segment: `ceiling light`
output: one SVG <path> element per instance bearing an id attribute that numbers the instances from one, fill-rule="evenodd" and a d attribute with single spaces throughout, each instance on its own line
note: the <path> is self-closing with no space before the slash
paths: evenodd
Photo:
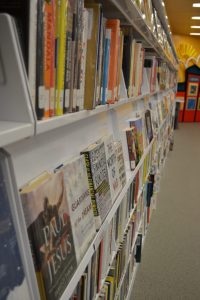
<path id="1" fill-rule="evenodd" d="M 165 4 L 162 0 L 162 5 L 164 8 Z"/>
<path id="2" fill-rule="evenodd" d="M 170 25 L 168 25 L 168 28 L 170 28 Z"/>
<path id="3" fill-rule="evenodd" d="M 200 33 L 190 33 L 190 35 L 200 35 Z"/>
<path id="4" fill-rule="evenodd" d="M 198 29 L 200 28 L 200 26 L 190 26 L 191 28 Z"/>
<path id="5" fill-rule="evenodd" d="M 200 7 L 200 3 L 193 3 L 193 7 Z"/>
<path id="6" fill-rule="evenodd" d="M 192 19 L 195 20 L 200 20 L 200 16 L 193 16 Z"/>
<path id="7" fill-rule="evenodd" d="M 168 19 L 168 16 L 166 16 L 166 19 Z"/>

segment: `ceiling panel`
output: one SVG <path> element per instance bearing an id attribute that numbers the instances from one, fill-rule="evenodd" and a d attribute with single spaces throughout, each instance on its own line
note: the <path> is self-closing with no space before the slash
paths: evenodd
<path id="1" fill-rule="evenodd" d="M 192 5 L 194 2 L 198 2 L 199 1 L 191 0 L 164 0 L 168 17 L 170 26 L 171 26 L 171 30 L 173 34 L 189 35 L 191 31 L 192 32 L 200 32 L 200 29 L 193 29 L 189 27 L 192 25 L 199 25 L 200 27 L 200 20 L 192 20 L 191 17 L 194 16 L 200 16 L 200 8 L 193 8 Z"/>

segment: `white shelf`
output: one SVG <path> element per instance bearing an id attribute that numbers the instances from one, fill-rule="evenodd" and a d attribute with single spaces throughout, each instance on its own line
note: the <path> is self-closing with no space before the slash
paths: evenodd
<path id="1" fill-rule="evenodd" d="M 151 97 L 157 94 L 161 93 L 165 93 L 173 89 L 174 88 L 169 88 L 169 89 L 161 91 L 156 91 L 152 93 L 147 93 L 140 95 L 136 97 L 126 98 L 121 99 L 115 103 L 113 104 L 109 104 L 97 106 L 95 109 L 91 110 L 83 110 L 78 112 L 65 114 L 61 116 L 55 117 L 50 118 L 45 120 L 39 121 L 36 122 L 36 135 L 52 130 L 57 128 L 77 122 L 94 116 L 101 113 L 109 111 L 113 109 L 117 109 L 119 107 L 126 104 L 135 102 L 140 100 L 146 97 Z"/>
<path id="2" fill-rule="evenodd" d="M 34 135 L 34 125 L 32 124 L 16 122 L 12 122 L 0 121 L 0 147 L 2 147 L 12 143 L 20 141 L 26 138 L 30 137 Z"/>

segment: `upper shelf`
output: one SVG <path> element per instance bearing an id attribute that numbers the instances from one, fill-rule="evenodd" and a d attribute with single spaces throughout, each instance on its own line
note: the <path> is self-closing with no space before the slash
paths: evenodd
<path id="1" fill-rule="evenodd" d="M 162 48 L 158 41 L 142 16 L 141 12 L 138 9 L 132 0 L 114 0 L 104 1 L 100 0 L 97 2 L 101 2 L 108 17 L 112 17 L 112 15 L 119 18 L 124 18 L 124 22 L 128 23 L 133 26 L 140 38 L 142 38 L 145 42 L 145 47 L 152 49 L 157 53 L 158 57 L 165 61 L 172 70 L 177 70 L 177 68 L 174 64 L 168 57 Z M 178 65 L 177 57 L 175 53 L 175 49 L 173 47 L 174 57 Z M 169 41 L 171 46 L 173 45 L 171 38 Z M 159 16 L 162 18 L 164 17 L 164 13 L 163 16 Z M 119 11 L 116 13 L 116 9 Z M 167 32 L 169 31 L 167 27 Z M 169 32 L 168 35 L 169 37 Z"/>

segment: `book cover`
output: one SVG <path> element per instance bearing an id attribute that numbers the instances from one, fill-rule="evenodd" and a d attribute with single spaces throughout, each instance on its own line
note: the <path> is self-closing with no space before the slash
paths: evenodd
<path id="1" fill-rule="evenodd" d="M 145 113 L 145 120 L 146 130 L 147 136 L 149 143 L 152 141 L 153 137 L 153 131 L 151 119 L 151 114 L 150 110 L 146 110 Z"/>
<path id="2" fill-rule="evenodd" d="M 110 52 L 110 60 L 109 69 L 108 88 L 108 98 L 107 103 L 114 103 L 117 99 L 117 75 L 118 77 L 117 70 L 118 55 L 119 47 L 119 37 L 118 39 L 120 32 L 120 20 L 116 19 L 108 19 L 106 23 L 106 27 L 107 29 L 111 29 L 111 33 Z"/>
<path id="3" fill-rule="evenodd" d="M 119 170 L 117 162 L 117 158 L 114 143 L 113 136 L 111 135 L 109 136 L 105 136 L 103 139 L 105 145 L 105 149 L 107 164 L 108 173 L 110 188 L 112 200 L 113 203 L 116 199 L 116 198 L 121 190 L 122 189 L 122 185 L 120 179 Z"/>
<path id="4" fill-rule="evenodd" d="M 103 54 L 104 56 L 103 60 L 104 62 L 103 67 L 102 84 L 102 97 L 101 101 L 103 105 L 107 103 L 107 98 L 108 80 L 109 69 L 110 55 L 110 47 L 111 33 L 111 29 L 106 29 L 105 34 L 104 50 Z"/>
<path id="5" fill-rule="evenodd" d="M 21 190 L 21 199 L 25 217 L 29 239 L 31 247 L 37 278 L 40 277 L 43 282 L 47 299 L 54 300 L 60 298 L 72 276 L 77 266 L 74 243 L 69 213 L 69 209 L 67 204 L 64 183 L 63 172 L 58 172 L 52 175 L 46 172 L 28 184 Z"/>
<path id="6" fill-rule="evenodd" d="M 133 38 L 132 36 L 132 32 L 128 31 L 127 28 L 122 28 L 124 33 L 124 42 L 123 55 L 122 68 L 125 82 L 126 88 L 128 92 L 128 97 L 129 95 L 130 87 L 129 87 L 131 79 L 131 69 L 132 63 L 131 65 L 132 53 L 132 42 Z"/>
<path id="7" fill-rule="evenodd" d="M 67 26 L 66 28 L 67 22 L 67 7 L 68 1 L 66 0 L 57 1 L 56 4 L 56 33 L 57 53 L 56 84 L 56 101 L 55 105 L 56 111 L 56 115 L 59 116 L 63 114 L 64 98 L 64 77 L 65 69 L 64 71 L 65 66 L 66 44 L 66 34 Z"/>
<path id="8" fill-rule="evenodd" d="M 44 30 L 44 0 L 38 0 L 37 7 L 37 38 L 36 45 L 37 43 L 36 58 L 36 108 L 35 106 L 36 110 L 37 117 L 39 120 L 43 119 L 45 111 L 46 99 L 45 95 L 44 82 Z"/>
<path id="9" fill-rule="evenodd" d="M 11 206 L 12 205 L 10 195 L 11 191 L 9 182 L 7 178 L 7 173 L 5 161 L 5 157 L 0 153 L 0 214 L 0 300 L 9 299 L 29 299 L 28 285 L 25 276 L 20 250 L 20 246 L 18 240 L 15 224 L 13 216 L 13 210 Z"/>
<path id="10" fill-rule="evenodd" d="M 55 25 L 55 1 L 53 0 L 49 1 L 45 0 L 44 5 L 44 77 L 45 99 L 45 106 L 44 117 L 47 118 L 54 115 L 54 86 L 55 82 L 54 77 L 54 60 L 55 52 L 54 54 L 55 48 L 55 31 L 54 33 Z"/>
<path id="11" fill-rule="evenodd" d="M 84 154 L 90 191 L 92 201 L 93 211 L 95 217 L 96 229 L 98 229 L 105 218 L 111 207 L 112 203 L 109 182 L 107 166 L 105 149 L 104 142 L 100 142 L 96 144 L 92 144 L 87 148 L 80 153 Z"/>
<path id="12" fill-rule="evenodd" d="M 66 191 L 66 196 L 69 208 L 69 211 L 71 222 L 77 260 L 79 263 L 89 246 L 96 232 L 95 223 L 92 207 L 92 204 L 90 195 L 86 169 L 84 155 L 78 157 L 71 161 L 64 163 L 63 171 L 64 175 L 64 180 Z"/>
<path id="13" fill-rule="evenodd" d="M 140 160 L 143 154 L 144 150 L 144 133 L 143 122 L 142 117 L 138 117 L 133 119 L 128 120 L 129 122 L 130 127 L 131 127 L 135 128 L 136 140 L 136 148 L 138 156 L 138 161 Z"/>
<path id="14" fill-rule="evenodd" d="M 98 42 L 99 37 L 100 23 L 101 10 L 101 6 L 100 4 L 92 3 L 86 3 L 85 7 L 87 8 L 89 15 L 88 29 L 87 44 L 86 68 L 85 79 L 84 103 L 84 109 L 88 109 L 87 110 L 95 108 L 96 102 L 95 96 L 96 96 L 97 64 L 97 59 L 99 40 Z"/>
<path id="15" fill-rule="evenodd" d="M 135 133 L 134 128 L 128 128 L 124 130 L 125 140 L 126 144 L 125 145 L 125 152 L 126 156 L 125 160 L 131 171 L 133 171 L 135 169 L 136 163 L 136 155 L 135 142 L 136 136 L 135 138 Z"/>
<path id="16" fill-rule="evenodd" d="M 74 40 L 74 35 L 75 17 L 75 13 L 76 11 L 75 6 L 76 2 L 72 0 L 68 0 L 67 12 L 66 29 L 66 50 L 65 61 L 64 82 L 64 104 L 63 111 L 64 113 L 71 112 L 72 112 L 73 100 L 74 99 L 70 99 L 70 92 L 73 87 L 74 61 L 73 62 Z"/>
<path id="17" fill-rule="evenodd" d="M 126 183 L 126 176 L 125 165 L 124 161 L 123 150 L 121 141 L 114 141 L 114 145 L 116 153 L 118 167 L 119 173 L 119 177 L 123 188 Z"/>

